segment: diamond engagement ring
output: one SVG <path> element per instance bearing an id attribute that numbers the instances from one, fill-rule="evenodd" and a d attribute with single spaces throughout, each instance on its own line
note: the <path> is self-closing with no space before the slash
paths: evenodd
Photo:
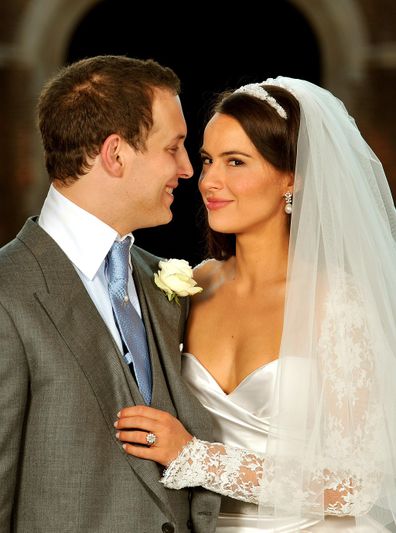
<path id="1" fill-rule="evenodd" d="M 154 445 L 157 439 L 157 438 L 155 434 L 150 432 L 146 436 L 146 441 L 149 446 L 150 446 Z"/>

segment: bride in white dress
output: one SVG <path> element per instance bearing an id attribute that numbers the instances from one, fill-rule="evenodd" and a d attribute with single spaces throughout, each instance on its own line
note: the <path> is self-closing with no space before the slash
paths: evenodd
<path id="1" fill-rule="evenodd" d="M 170 488 L 201 486 L 223 495 L 217 533 L 320 531 L 396 531 L 396 457 L 396 213 L 380 162 L 368 147 L 341 102 L 327 91 L 305 81 L 281 77 L 250 85 L 222 95 L 205 130 L 202 152 L 203 169 L 199 186 L 207 210 L 211 259 L 198 267 L 194 275 L 204 291 L 193 298 L 182 358 L 182 374 L 190 389 L 213 416 L 215 443 L 198 441 L 172 416 L 149 407 L 131 407 L 121 411 L 118 428 L 127 453 L 167 465 L 161 482 Z M 133 444 L 145 444 L 148 431 L 158 438 L 153 446 L 145 448 Z"/>

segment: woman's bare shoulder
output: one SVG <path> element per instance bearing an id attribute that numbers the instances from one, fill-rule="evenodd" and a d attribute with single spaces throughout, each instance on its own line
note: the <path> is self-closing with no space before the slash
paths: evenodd
<path id="1" fill-rule="evenodd" d="M 224 268 L 225 262 L 214 259 L 206 259 L 194 268 L 194 278 L 197 282 L 197 284 L 205 290 L 209 290 L 215 285 L 222 273 Z"/>

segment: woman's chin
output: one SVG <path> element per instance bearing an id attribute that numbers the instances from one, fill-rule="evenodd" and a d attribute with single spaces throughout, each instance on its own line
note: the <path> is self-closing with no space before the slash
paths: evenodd
<path id="1" fill-rule="evenodd" d="M 209 227 L 214 231 L 219 233 L 228 234 L 234 234 L 237 232 L 235 227 L 229 225 L 212 223 L 209 220 Z"/>

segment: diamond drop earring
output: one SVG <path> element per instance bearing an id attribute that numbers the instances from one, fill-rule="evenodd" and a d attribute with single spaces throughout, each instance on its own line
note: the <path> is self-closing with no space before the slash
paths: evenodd
<path id="1" fill-rule="evenodd" d="M 283 197 L 285 200 L 285 204 L 284 209 L 285 213 L 290 215 L 292 212 L 292 204 L 293 194 L 290 192 L 286 192 L 283 196 Z"/>

